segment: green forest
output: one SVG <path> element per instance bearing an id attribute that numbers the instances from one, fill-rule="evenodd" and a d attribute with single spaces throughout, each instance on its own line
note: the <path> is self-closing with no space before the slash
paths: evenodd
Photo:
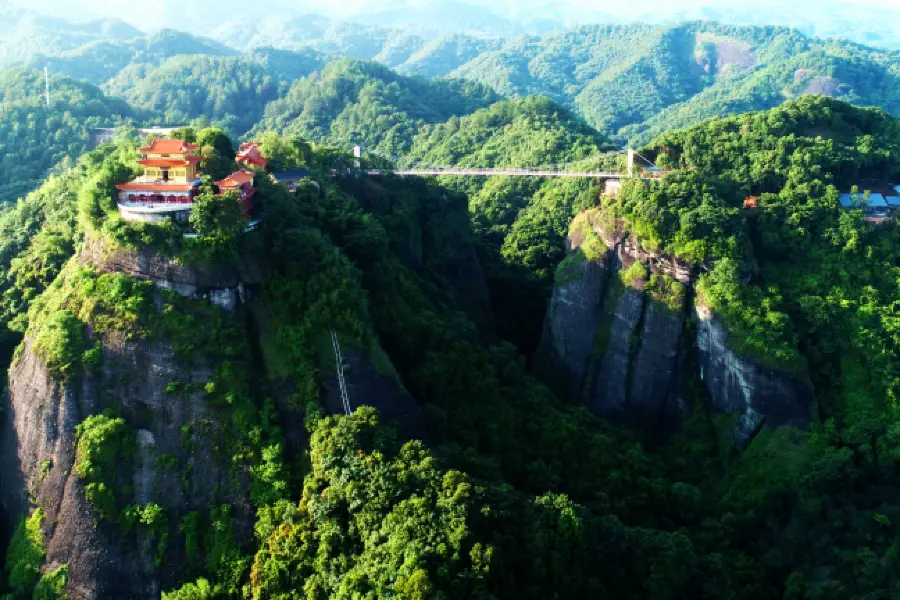
<path id="1" fill-rule="evenodd" d="M 109 183 L 130 177 L 135 143 L 125 140 L 90 153 L 3 215 L 3 313 L 10 345 L 25 334 L 49 369 L 63 380 L 81 379 L 102 366 L 106 336 L 171 340 L 184 356 L 226 361 L 205 386 L 205 397 L 231 441 L 222 450 L 235 471 L 247 473 L 255 515 L 252 539 L 239 542 L 228 504 L 182 515 L 154 503 L 134 504 L 121 478 L 128 471 L 137 427 L 123 397 L 79 425 L 76 471 L 90 505 L 114 537 L 152 539 L 160 564 L 176 550 L 188 558 L 164 598 L 288 598 L 300 592 L 308 597 L 511 598 L 811 598 L 890 597 L 900 591 L 894 578 L 900 505 L 896 503 L 897 353 L 893 311 L 897 278 L 896 224 L 873 226 L 836 204 L 837 189 L 898 174 L 897 121 L 884 113 L 812 97 L 766 112 L 720 120 L 658 138 L 645 153 L 679 171 L 659 182 L 630 182 L 618 199 L 598 202 L 599 191 L 554 183 L 526 192 L 535 204 L 510 212 L 489 204 L 491 183 L 476 192 L 472 224 L 465 194 L 432 182 L 393 178 L 378 181 L 328 175 L 337 157 L 323 149 L 309 153 L 296 138 L 266 142 L 283 162 L 306 167 L 315 181 L 292 192 L 258 177 L 258 193 L 268 210 L 261 230 L 234 239 L 235 253 L 196 253 L 206 244 L 218 245 L 214 215 L 203 236 L 182 247 L 144 227 L 123 224 L 108 206 Z M 529 335 L 505 336 L 517 314 L 521 330 L 538 327 L 511 288 L 546 294 L 543 271 L 508 246 L 527 229 L 559 249 L 570 217 L 586 207 L 610 215 L 650 247 L 708 267 L 697 289 L 698 299 L 722 314 L 738 349 L 760 360 L 806 369 L 817 390 L 818 414 L 808 430 L 764 429 L 741 455 L 721 438 L 719 419 L 706 404 L 702 387 L 691 388 L 692 411 L 674 436 L 648 447 L 633 434 L 559 400 L 528 372 Z M 249 370 L 252 341 L 235 319 L 169 293 L 154 302 L 153 286 L 119 275 L 103 274 L 69 260 L 83 239 L 99 234 L 127 247 L 158 246 L 190 260 L 264 260 L 264 283 L 255 310 L 265 311 L 272 334 L 263 345 L 263 372 L 294 384 L 286 403 L 305 423 L 306 448 L 299 456 L 287 451 L 285 414 L 271 403 L 272 381 Z M 327 326 L 345 334 L 414 398 L 428 429 L 421 442 L 371 408 L 360 408 L 351 416 L 326 416 L 320 395 L 327 369 L 317 339 Z M 72 571 L 39 569 L 46 551 L 38 510 L 15 531 L 3 568 L 8 598 L 59 597 Z M 525 102 L 461 120 L 460 129 L 491 126 L 493 144 L 514 156 L 524 148 L 518 119 L 545 119 L 545 128 L 567 117 L 547 104 Z M 473 302 L 473 281 L 459 270 L 473 244 L 485 266 L 486 302 Z M 559 222 L 540 225 L 527 215 L 543 207 Z M 741 202 L 751 192 L 760 198 L 758 210 L 745 212 Z M 188 322 L 205 324 L 201 337 L 186 335 Z M 546 256 L 547 270 L 562 260 L 561 249 Z M 599 142 L 582 129 L 585 154 Z M 536 161 L 565 159 L 551 150 Z M 86 326 L 100 347 L 85 343 Z"/>
<path id="2" fill-rule="evenodd" d="M 25 32 L 0 39 L 0 185 L 0 353 L 9 369 L 0 411 L 0 600 L 160 597 L 166 600 L 342 598 L 830 600 L 900 598 L 900 231 L 896 211 L 883 220 L 839 204 L 840 193 L 877 194 L 900 182 L 900 133 L 897 54 L 838 40 L 816 40 L 791 29 L 714 24 L 585 26 L 510 40 L 455 35 L 431 40 L 377 26 L 287 19 L 268 28 L 218 29 L 206 37 L 167 30 L 150 35 L 115 22 L 66 28 L 64 21 L 33 21 Z M 588 314 L 576 292 L 591 289 L 606 298 L 652 298 L 623 344 L 630 374 L 655 306 L 678 321 L 676 386 L 683 406 L 674 428 L 601 419 L 581 395 L 564 396 L 540 368 L 556 305 Z M 204 177 L 188 218 L 157 223 L 126 221 L 118 212 L 115 186 L 140 174 L 137 126 L 178 125 L 172 136 L 198 143 Z M 733 433 L 742 410 L 720 411 L 700 354 L 701 312 L 721 321 L 736 389 L 748 389 L 740 364 L 811 389 L 810 417 L 797 427 L 761 420 L 742 445 Z M 623 171 L 625 143 L 666 174 L 658 178 L 625 178 L 612 198 L 600 178 L 397 176 L 391 167 L 505 167 Z M 252 139 L 270 163 L 253 172 L 253 212 L 213 183 L 236 169 L 234 151 Z M 592 339 L 586 370 L 609 349 L 609 338 Z M 684 268 L 686 285 L 658 273 L 664 260 Z M 113 141 L 94 144 L 96 127 L 117 128 Z M 284 170 L 299 173 L 290 189 L 271 175 Z M 776 385 L 764 399 L 771 409 L 782 399 Z M 350 151 L 357 143 L 365 148 L 359 170 Z M 42 64 L 50 59 L 48 106 Z"/>

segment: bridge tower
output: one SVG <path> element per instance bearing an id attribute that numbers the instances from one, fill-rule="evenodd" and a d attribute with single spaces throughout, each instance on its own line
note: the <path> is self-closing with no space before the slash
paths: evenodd
<path id="1" fill-rule="evenodd" d="M 635 161 L 635 157 L 636 153 L 634 149 L 629 147 L 627 150 L 627 173 L 629 177 L 633 177 L 633 170 Z"/>
<path id="2" fill-rule="evenodd" d="M 360 145 L 356 145 L 353 147 L 354 163 L 354 169 L 361 169 L 361 157 L 363 149 Z"/>

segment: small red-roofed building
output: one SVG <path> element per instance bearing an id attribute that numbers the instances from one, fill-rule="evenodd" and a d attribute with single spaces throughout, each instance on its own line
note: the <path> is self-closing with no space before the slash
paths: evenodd
<path id="1" fill-rule="evenodd" d="M 236 162 L 251 168 L 257 167 L 266 170 L 268 163 L 267 159 L 262 155 L 257 142 L 245 142 L 240 145 L 239 151 L 236 157 Z"/>
<path id="2" fill-rule="evenodd" d="M 242 203 L 242 209 L 245 214 L 249 215 L 253 208 L 252 201 L 255 190 L 253 184 L 254 172 L 242 169 L 233 173 L 221 180 L 215 182 L 221 193 L 232 191 L 239 193 Z"/>

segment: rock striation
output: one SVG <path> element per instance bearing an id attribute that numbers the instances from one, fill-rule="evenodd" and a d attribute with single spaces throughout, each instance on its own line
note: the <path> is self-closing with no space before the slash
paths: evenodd
<path id="1" fill-rule="evenodd" d="M 709 392 L 713 409 L 737 417 L 733 434 L 736 446 L 743 450 L 762 426 L 792 425 L 800 427 L 809 422 L 815 395 L 806 377 L 765 368 L 752 358 L 738 355 L 729 346 L 727 333 L 719 318 L 703 307 L 693 308 L 690 296 L 695 282 L 693 266 L 644 246 L 615 223 L 603 223 L 597 214 L 589 211 L 574 220 L 568 240 L 570 256 L 560 267 L 545 320 L 542 340 L 535 362 L 539 374 L 566 399 L 587 406 L 594 414 L 614 422 L 631 425 L 655 434 L 675 430 L 690 406 L 685 394 L 686 364 L 699 363 L 699 374 Z"/>
<path id="2" fill-rule="evenodd" d="M 26 337 L 18 360 L 10 370 L 8 402 L 0 435 L 0 471 L 17 474 L 19 485 L 3 487 L 0 494 L 9 510 L 7 518 L 16 523 L 33 503 L 45 510 L 44 533 L 47 567 L 69 564 L 68 597 L 72 600 L 111 598 L 155 599 L 184 579 L 185 551 L 178 527 L 179 518 L 193 511 L 205 512 L 210 505 L 230 504 L 238 539 L 249 540 L 253 523 L 246 476 L 234 473 L 229 462 L 217 457 L 223 433 L 216 425 L 221 419 L 199 391 L 174 396 L 167 388 L 173 380 L 200 391 L 211 376 L 212 365 L 188 364 L 177 358 L 171 345 L 164 340 L 130 341 L 116 334 L 104 336 L 101 346 L 103 360 L 100 368 L 68 383 L 55 380 Z M 100 519 L 97 510 L 86 500 L 83 481 L 75 474 L 77 424 L 107 409 L 114 409 L 136 431 L 135 452 L 116 467 L 117 489 L 132 490 L 134 504 L 158 503 L 169 516 L 169 539 L 161 569 L 155 565 L 155 546 L 142 531 L 124 533 L 117 524 Z"/>
<path id="3" fill-rule="evenodd" d="M 159 288 L 171 290 L 185 297 L 207 301 L 229 312 L 234 312 L 240 303 L 245 302 L 253 289 L 261 283 L 262 276 L 257 266 L 244 259 L 233 265 L 224 264 L 190 265 L 149 248 L 139 248 L 118 246 L 99 236 L 89 235 L 85 240 L 79 259 L 81 265 L 92 265 L 103 272 L 124 274 L 135 278 L 152 281 Z"/>

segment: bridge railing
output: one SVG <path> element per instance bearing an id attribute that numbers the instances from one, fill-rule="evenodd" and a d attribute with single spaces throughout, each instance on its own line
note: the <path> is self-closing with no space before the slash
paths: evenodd
<path id="1" fill-rule="evenodd" d="M 576 171 L 549 169 L 519 168 L 416 168 L 412 169 L 380 170 L 368 170 L 367 174 L 374 176 L 390 173 L 400 176 L 520 176 L 545 177 L 571 177 L 594 178 L 623 178 L 625 174 L 618 172 L 596 171 Z"/>

